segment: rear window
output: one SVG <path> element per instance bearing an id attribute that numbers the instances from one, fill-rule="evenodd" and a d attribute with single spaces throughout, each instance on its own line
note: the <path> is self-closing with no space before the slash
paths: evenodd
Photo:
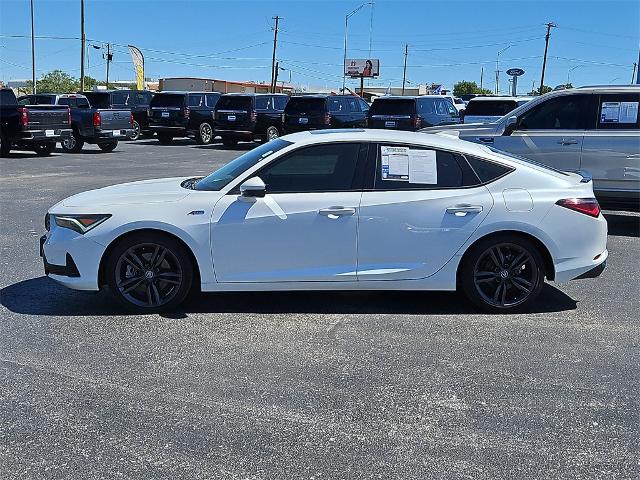
<path id="1" fill-rule="evenodd" d="M 184 103 L 184 95 L 176 94 L 156 94 L 151 101 L 150 104 L 151 107 L 175 107 L 179 108 L 183 107 Z"/>
<path id="2" fill-rule="evenodd" d="M 465 111 L 465 115 L 476 115 L 499 116 L 503 116 L 515 109 L 518 103 L 514 100 L 493 101 L 489 100 L 477 101 L 471 100 L 467 106 Z"/>
<path id="3" fill-rule="evenodd" d="M 415 100 L 405 99 L 376 99 L 372 104 L 369 111 L 370 115 L 411 115 L 415 113 Z"/>
<path id="4" fill-rule="evenodd" d="M 54 105 L 55 100 L 55 96 L 47 95 L 34 95 L 26 97 L 19 100 L 19 103 L 23 105 Z"/>
<path id="5" fill-rule="evenodd" d="M 89 101 L 92 107 L 100 109 L 106 109 L 110 108 L 110 103 L 109 101 L 110 93 L 86 92 L 84 95 Z"/>
<path id="6" fill-rule="evenodd" d="M 292 98 L 288 103 L 285 110 L 286 114 L 297 114 L 324 113 L 325 109 L 325 98 Z"/>
<path id="7" fill-rule="evenodd" d="M 222 95 L 216 104 L 216 108 L 222 110 L 247 110 L 251 109 L 251 97 L 247 96 L 228 96 Z"/>

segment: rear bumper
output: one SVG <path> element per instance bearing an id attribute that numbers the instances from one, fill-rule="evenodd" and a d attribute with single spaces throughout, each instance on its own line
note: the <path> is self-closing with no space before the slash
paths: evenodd
<path id="1" fill-rule="evenodd" d="M 92 141 L 99 142 L 110 140 L 110 141 L 123 139 L 123 140 L 133 133 L 133 129 L 127 128 L 125 129 L 116 129 L 112 130 L 108 129 L 101 130 L 97 130 L 91 138 Z"/>
<path id="2" fill-rule="evenodd" d="M 599 277 L 604 271 L 606 267 L 606 260 L 599 265 L 591 269 L 577 277 L 576 276 L 576 280 L 584 279 L 595 278 Z"/>
<path id="3" fill-rule="evenodd" d="M 258 134 L 251 130 L 229 129 L 220 128 L 216 127 L 215 134 L 223 137 L 243 139 L 251 139 L 259 137 L 264 137 L 266 134 Z"/>
<path id="4" fill-rule="evenodd" d="M 18 136 L 16 140 L 17 142 L 28 143 L 39 143 L 58 142 L 65 138 L 70 137 L 72 132 L 72 128 L 53 128 L 55 129 L 31 130 L 23 131 Z"/>
<path id="5" fill-rule="evenodd" d="M 608 255 L 608 250 L 606 250 L 596 257 L 598 258 L 588 262 L 578 262 L 574 260 L 569 268 L 561 270 L 557 270 L 555 276 L 555 282 L 562 283 L 574 280 L 591 278 L 595 278 L 602 274 L 606 266 Z"/>
<path id="6" fill-rule="evenodd" d="M 149 125 L 148 129 L 152 132 L 159 133 L 167 133 L 171 134 L 175 136 L 188 136 L 188 131 L 186 127 L 178 126 L 153 125 Z"/>

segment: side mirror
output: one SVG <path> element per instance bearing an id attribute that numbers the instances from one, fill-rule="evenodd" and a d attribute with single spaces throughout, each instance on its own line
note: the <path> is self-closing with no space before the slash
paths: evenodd
<path id="1" fill-rule="evenodd" d="M 266 193 L 266 185 L 260 177 L 251 177 L 240 185 L 240 190 L 241 196 L 246 197 L 264 197 Z"/>
<path id="2" fill-rule="evenodd" d="M 507 119 L 507 120 L 503 134 L 503 136 L 508 136 L 512 134 L 516 129 L 518 120 L 516 116 L 512 116 Z"/>

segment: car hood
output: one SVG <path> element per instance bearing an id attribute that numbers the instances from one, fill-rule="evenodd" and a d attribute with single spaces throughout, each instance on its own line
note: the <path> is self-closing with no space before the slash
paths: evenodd
<path id="1" fill-rule="evenodd" d="M 65 199 L 56 206 L 85 208 L 99 206 L 145 204 L 152 204 L 177 201 L 189 195 L 192 191 L 181 187 L 181 183 L 190 177 L 176 177 L 124 183 L 79 193 Z"/>
<path id="2" fill-rule="evenodd" d="M 419 131 L 423 133 L 430 133 L 435 134 L 440 133 L 455 136 L 473 136 L 487 134 L 493 134 L 502 128 L 501 124 L 493 123 L 473 123 L 469 124 L 456 124 L 452 125 L 428 127 Z"/>

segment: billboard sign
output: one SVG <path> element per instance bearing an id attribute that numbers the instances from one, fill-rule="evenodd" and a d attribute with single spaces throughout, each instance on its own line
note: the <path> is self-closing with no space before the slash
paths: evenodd
<path id="1" fill-rule="evenodd" d="M 517 68 L 512 68 L 506 71 L 507 76 L 508 75 L 511 76 L 520 76 L 524 74 L 525 73 L 523 69 Z"/>
<path id="2" fill-rule="evenodd" d="M 352 77 L 375 77 L 379 76 L 379 59 L 345 59 L 344 71 L 345 75 Z"/>

